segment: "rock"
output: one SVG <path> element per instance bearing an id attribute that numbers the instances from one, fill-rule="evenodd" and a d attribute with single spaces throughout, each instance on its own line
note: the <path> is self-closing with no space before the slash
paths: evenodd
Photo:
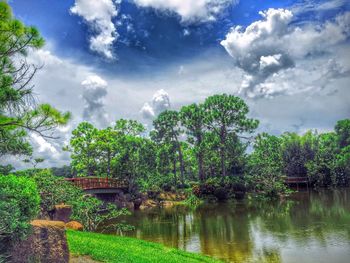
<path id="1" fill-rule="evenodd" d="M 33 227 L 33 232 L 26 240 L 20 241 L 14 245 L 13 249 L 10 254 L 11 258 L 11 262 L 16 263 L 38 262 L 45 263 L 69 263 L 69 253 L 67 241 L 65 233 L 65 223 L 60 221 L 35 220 L 30 223 Z"/>
<path id="2" fill-rule="evenodd" d="M 155 207 L 157 207 L 159 204 L 155 201 L 151 199 L 146 199 L 141 205 L 139 208 L 141 210 L 147 209 Z"/>
<path id="3" fill-rule="evenodd" d="M 181 201 L 186 199 L 186 195 L 182 193 L 165 192 L 163 192 L 159 194 L 159 199 L 167 201 Z"/>
<path id="4" fill-rule="evenodd" d="M 69 222 L 70 221 L 70 217 L 72 213 L 72 209 L 71 206 L 63 204 L 59 204 L 61 205 L 55 205 L 53 210 L 52 219 L 54 221 L 62 221 L 65 223 Z"/>
<path id="5" fill-rule="evenodd" d="M 172 207 L 179 204 L 181 202 L 177 201 L 161 201 L 160 204 L 161 207 L 166 207 L 164 208 L 171 207 Z"/>
<path id="6" fill-rule="evenodd" d="M 76 221 L 71 221 L 67 223 L 66 224 L 65 226 L 67 230 L 68 229 L 79 231 L 82 231 L 84 227 L 83 226 L 82 224 Z"/>

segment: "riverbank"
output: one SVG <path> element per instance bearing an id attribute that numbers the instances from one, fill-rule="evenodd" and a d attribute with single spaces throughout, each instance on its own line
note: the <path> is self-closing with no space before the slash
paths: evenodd
<path id="1" fill-rule="evenodd" d="M 67 234 L 68 241 L 71 254 L 75 255 L 88 256 L 97 261 L 105 262 L 132 263 L 132 262 L 139 263 L 163 262 L 172 263 L 184 262 L 189 263 L 207 262 L 208 263 L 217 263 L 221 261 L 205 256 L 199 254 L 191 253 L 172 248 L 166 247 L 160 244 L 145 241 L 133 238 L 132 238 L 84 232 L 73 231 L 69 230 Z"/>

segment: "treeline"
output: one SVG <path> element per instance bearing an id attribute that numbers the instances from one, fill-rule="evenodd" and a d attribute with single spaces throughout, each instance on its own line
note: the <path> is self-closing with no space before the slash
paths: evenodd
<path id="1" fill-rule="evenodd" d="M 260 134 L 255 138 L 253 152 L 248 156 L 246 168 L 245 177 L 249 185 L 254 189 L 268 195 L 274 195 L 287 190 L 284 183 L 285 177 L 308 177 L 311 185 L 316 187 L 347 186 L 350 184 L 350 119 L 347 119 L 338 121 L 333 132 L 329 132 L 319 134 L 315 131 L 308 131 L 303 135 L 287 132 L 279 136 L 270 135 L 266 133 Z"/>
<path id="2" fill-rule="evenodd" d="M 350 178 L 350 119 L 338 121 L 334 132 L 320 134 L 310 131 L 301 136 L 295 133 L 285 133 L 280 136 L 275 136 L 264 133 L 254 137 L 252 134 L 258 126 L 258 121 L 247 117 L 249 109 L 243 100 L 232 95 L 223 94 L 208 97 L 203 103 L 184 106 L 179 111 L 169 110 L 162 112 L 153 122 L 153 129 L 148 135 L 144 126 L 136 121 L 122 119 L 117 121 L 114 126 L 99 130 L 87 122 L 81 123 L 73 132 L 70 144 L 66 149 L 70 151 L 72 160 L 71 166 L 76 176 L 99 176 L 126 179 L 132 188 L 140 188 L 144 190 L 158 189 L 168 190 L 181 187 L 187 187 L 195 184 L 221 186 L 234 182 L 239 183 L 255 191 L 269 195 L 284 193 L 287 189 L 284 183 L 286 177 L 309 177 L 313 186 L 333 186 L 348 185 Z M 253 151 L 247 155 L 248 144 L 253 144 Z"/>
<path id="3" fill-rule="evenodd" d="M 127 179 L 131 185 L 137 185 L 147 189 L 158 186 L 163 188 L 180 187 L 191 181 L 198 181 L 203 183 L 206 179 L 213 177 L 223 177 L 235 175 L 242 175 L 245 162 L 245 151 L 248 144 L 240 140 L 241 136 L 252 133 L 258 127 L 258 121 L 247 117 L 248 107 L 243 100 L 235 96 L 223 94 L 207 98 L 204 103 L 185 106 L 178 111 L 168 110 L 161 113 L 154 121 L 154 128 L 148 136 L 143 125 L 133 120 L 118 120 L 114 126 L 99 130 L 89 123 L 83 122 L 74 130 L 69 149 L 71 151 L 72 165 L 73 170 L 80 176 L 106 176 Z"/>

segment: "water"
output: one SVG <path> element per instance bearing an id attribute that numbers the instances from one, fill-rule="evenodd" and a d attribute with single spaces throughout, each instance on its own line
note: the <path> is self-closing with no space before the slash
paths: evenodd
<path id="1" fill-rule="evenodd" d="M 320 192 L 302 192 L 294 194 L 289 200 L 274 202 L 263 202 L 259 203 L 250 201 L 203 205 L 195 209 L 189 209 L 185 207 L 178 207 L 159 209 L 154 209 L 150 211 L 137 211 L 131 216 L 126 218 L 126 222 L 135 226 L 136 230 L 129 234 L 130 236 L 161 243 L 167 246 L 173 247 L 188 251 L 200 253 L 221 259 L 227 262 L 273 262 L 294 263 L 315 262 L 350 263 L 350 189 L 342 189 L 340 190 L 324 190 Z"/>

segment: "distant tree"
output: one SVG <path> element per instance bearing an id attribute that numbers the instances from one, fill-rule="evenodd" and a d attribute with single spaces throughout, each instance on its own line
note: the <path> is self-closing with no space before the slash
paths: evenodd
<path id="1" fill-rule="evenodd" d="M 301 136 L 295 133 L 284 133 L 281 137 L 281 147 L 283 162 L 284 170 L 285 174 L 289 177 L 307 177 L 308 173 L 307 169 L 306 164 L 314 159 L 318 149 L 318 136 L 310 131 Z"/>
<path id="2" fill-rule="evenodd" d="M 63 167 L 53 167 L 52 166 L 51 171 L 54 176 L 68 178 L 72 178 L 73 176 L 72 170 L 70 166 L 66 165 L 61 166 Z"/>
<path id="3" fill-rule="evenodd" d="M 14 168 L 12 165 L 8 164 L 9 165 L 0 165 L 0 175 L 6 175 L 10 174 L 11 171 L 15 169 Z"/>
<path id="4" fill-rule="evenodd" d="M 223 94 L 221 95 L 215 95 L 207 98 L 204 103 L 205 117 L 205 124 L 207 128 L 218 136 L 220 141 L 220 148 L 221 174 L 223 178 L 226 176 L 226 152 L 227 140 L 230 134 L 234 134 L 239 137 L 243 138 L 242 134 L 247 133 L 252 133 L 257 128 L 259 123 L 258 120 L 250 119 L 245 116 L 249 113 L 249 108 L 241 98 L 231 95 Z"/>
<path id="5" fill-rule="evenodd" d="M 119 119 L 118 121 L 117 119 L 115 126 L 114 125 L 114 130 L 123 134 L 124 135 L 139 136 L 145 131 L 145 127 L 140 123 L 135 120 L 133 120 Z"/>
<path id="6" fill-rule="evenodd" d="M 182 125 L 186 128 L 187 140 L 192 144 L 194 144 L 198 162 L 198 178 L 202 183 L 205 177 L 204 170 L 204 151 L 205 149 L 203 144 L 205 129 L 205 114 L 204 110 L 203 105 L 191 104 L 192 105 L 182 107 L 180 111 L 180 117 Z"/>
<path id="7" fill-rule="evenodd" d="M 183 154 L 180 141 L 180 137 L 183 133 L 183 130 L 180 124 L 180 117 L 178 111 L 166 110 L 159 114 L 157 118 L 153 121 L 154 128 L 153 137 L 157 142 L 169 144 L 173 144 L 177 150 L 180 166 L 180 176 L 181 184 L 184 185 L 185 173 Z"/>
<path id="8" fill-rule="evenodd" d="M 308 176 L 312 181 L 310 182 L 316 186 L 346 186 L 350 184 L 350 120 L 348 119 L 338 121 L 335 127 L 335 132 L 324 133 L 319 135 L 318 138 L 317 150 L 314 158 L 308 162 L 306 164 Z"/>
<path id="9" fill-rule="evenodd" d="M 71 164 L 72 168 L 76 171 L 78 176 L 95 176 L 98 168 L 98 162 L 97 140 L 98 131 L 92 124 L 85 122 L 81 122 L 78 126 L 72 133 L 69 150 L 71 151 L 71 157 L 72 161 Z"/>
<path id="10" fill-rule="evenodd" d="M 258 135 L 255 140 L 254 145 L 254 150 L 249 157 L 248 161 L 248 165 L 247 178 L 250 183 L 251 187 L 258 192 L 262 193 L 267 196 L 272 197 L 282 194 L 287 192 L 287 188 L 284 182 L 283 163 L 281 151 L 281 139 L 276 136 L 268 135 L 267 133 L 263 133 Z"/>
<path id="11" fill-rule="evenodd" d="M 338 137 L 338 141 L 339 145 L 340 148 L 344 148 L 350 145 L 350 119 L 346 119 L 338 121 L 335 127 L 335 131 Z"/>
<path id="12" fill-rule="evenodd" d="M 99 163 L 102 164 L 102 173 L 106 173 L 108 177 L 112 177 L 112 164 L 113 158 L 117 155 L 119 151 L 118 149 L 120 141 L 121 133 L 111 128 L 112 127 L 106 127 L 108 128 L 97 131 L 96 138 L 96 150 L 98 154 Z"/>
<path id="13" fill-rule="evenodd" d="M 24 159 L 23 162 L 25 163 L 29 163 L 33 165 L 33 169 L 36 169 L 39 164 L 45 161 L 45 159 L 43 158 L 39 158 L 41 157 L 35 158 L 31 157 L 31 158 Z"/>

